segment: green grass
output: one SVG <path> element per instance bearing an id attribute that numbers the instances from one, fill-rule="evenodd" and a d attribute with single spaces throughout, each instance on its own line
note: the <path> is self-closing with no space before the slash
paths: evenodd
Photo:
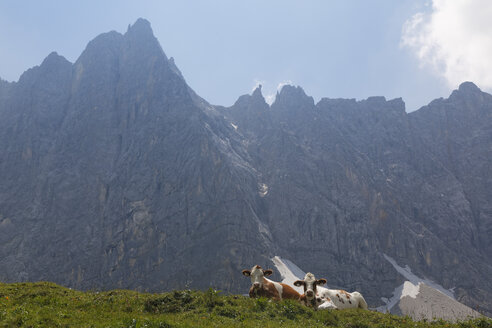
<path id="1" fill-rule="evenodd" d="M 30 283 L 0 284 L 0 327 L 150 327 L 307 327 L 343 327 L 348 328 L 391 327 L 427 327 L 492 328 L 492 320 L 484 318 L 453 324 L 444 321 L 428 322 L 415 322 L 407 317 L 401 317 L 364 310 L 316 311 L 292 301 L 275 302 L 264 299 L 251 299 L 242 296 L 224 295 L 211 289 L 205 292 L 195 291 L 176 291 L 160 294 L 150 294 L 124 290 L 116 290 L 104 292 L 82 292 L 64 288 L 52 283 Z"/>

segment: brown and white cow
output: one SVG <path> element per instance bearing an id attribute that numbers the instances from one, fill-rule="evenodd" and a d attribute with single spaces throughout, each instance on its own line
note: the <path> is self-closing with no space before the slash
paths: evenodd
<path id="1" fill-rule="evenodd" d="M 304 280 L 298 280 L 294 282 L 294 285 L 298 287 L 303 286 L 304 290 L 304 294 L 302 294 L 300 300 L 302 304 L 307 306 L 312 307 L 316 310 L 317 309 L 326 302 L 325 307 L 332 301 L 329 299 L 325 299 L 321 298 L 318 294 L 318 290 L 317 286 L 322 285 L 326 283 L 326 279 L 316 279 L 312 273 L 307 273 L 304 278 Z M 331 308 L 336 308 L 333 303 Z"/>
<path id="2" fill-rule="evenodd" d="M 294 285 L 298 287 L 303 286 L 305 292 L 301 297 L 301 302 L 303 297 L 305 299 L 304 304 L 314 307 L 316 309 L 334 309 L 357 308 L 368 309 L 367 304 L 362 295 L 358 292 L 349 293 L 343 290 L 333 290 L 321 287 L 322 288 L 317 288 L 318 285 L 322 285 L 326 283 L 326 279 L 316 279 L 312 273 L 307 273 L 304 278 L 304 280 L 298 280 L 294 282 Z"/>
<path id="3" fill-rule="evenodd" d="M 272 269 L 264 270 L 258 265 L 256 265 L 250 270 L 243 270 L 242 273 L 244 275 L 251 278 L 252 285 L 249 291 L 249 295 L 251 298 L 262 297 L 271 298 L 275 300 L 289 299 L 300 300 L 300 294 L 290 286 L 283 283 L 275 282 L 264 277 L 269 276 L 273 273 Z"/>

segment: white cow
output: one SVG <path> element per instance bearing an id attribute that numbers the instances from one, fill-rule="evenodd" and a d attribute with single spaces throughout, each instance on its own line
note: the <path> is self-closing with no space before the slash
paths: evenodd
<path id="1" fill-rule="evenodd" d="M 326 284 L 326 279 L 316 279 L 312 273 L 307 273 L 304 278 L 304 280 L 298 280 L 293 283 L 296 287 L 304 286 L 304 293 L 301 297 L 301 302 L 308 306 L 311 306 L 316 309 L 334 309 L 357 308 L 368 309 L 367 303 L 359 292 L 355 292 L 349 293 L 343 290 L 335 290 L 323 288 L 317 288 L 318 285 Z"/>

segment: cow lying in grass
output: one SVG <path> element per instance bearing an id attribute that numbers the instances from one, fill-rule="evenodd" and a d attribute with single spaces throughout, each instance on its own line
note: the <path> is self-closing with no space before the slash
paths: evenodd
<path id="1" fill-rule="evenodd" d="M 274 272 L 271 270 L 263 270 L 259 265 L 255 265 L 251 270 L 243 270 L 242 273 L 244 275 L 251 278 L 252 285 L 249 291 L 249 296 L 252 298 L 262 297 L 271 298 L 275 300 L 289 299 L 300 300 L 300 294 L 295 290 L 291 287 L 283 283 L 275 282 L 264 277 L 269 276 Z"/>
<path id="2" fill-rule="evenodd" d="M 318 289 L 317 286 L 327 283 L 326 279 L 316 279 L 312 273 L 307 273 L 304 278 L 304 280 L 298 280 L 293 283 L 296 287 L 304 286 L 304 293 L 301 297 L 301 301 L 302 303 L 315 309 L 334 309 L 357 308 L 368 309 L 367 304 L 362 295 L 358 292 L 349 293 L 343 290 L 334 290 L 323 288 Z"/>

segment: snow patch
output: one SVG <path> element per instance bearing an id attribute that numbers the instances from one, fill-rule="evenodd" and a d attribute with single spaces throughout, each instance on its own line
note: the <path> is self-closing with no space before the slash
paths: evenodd
<path id="1" fill-rule="evenodd" d="M 382 297 L 381 300 L 386 304 L 382 306 L 376 308 L 376 310 L 383 313 L 390 312 L 398 303 L 403 297 L 408 296 L 414 298 L 416 298 L 420 290 L 421 282 L 416 285 L 409 281 L 405 281 L 402 285 L 398 286 L 393 292 L 393 296 L 389 299 Z"/>
<path id="2" fill-rule="evenodd" d="M 428 279 L 418 277 L 412 272 L 411 268 L 407 265 L 404 267 L 399 266 L 394 259 L 383 253 L 384 258 L 395 268 L 395 270 L 408 280 L 401 285 L 396 287 L 391 298 L 380 298 L 386 304 L 375 309 L 383 313 L 391 310 L 403 297 L 408 296 L 414 298 L 416 298 L 420 291 L 421 284 L 423 283 L 446 295 L 454 300 L 456 300 L 454 296 L 454 288 L 449 290 L 446 289 L 440 285 Z"/>
<path id="3" fill-rule="evenodd" d="M 282 283 L 287 284 L 292 287 L 301 294 L 305 292 L 302 287 L 297 287 L 292 284 L 297 280 L 302 280 L 306 273 L 303 271 L 296 265 L 289 260 L 280 258 L 279 256 L 276 256 L 271 259 L 275 266 L 279 272 L 282 278 Z"/>
<path id="4" fill-rule="evenodd" d="M 261 197 L 267 196 L 266 195 L 268 192 L 268 186 L 266 184 L 262 183 L 260 183 L 259 186 L 259 193 Z"/>
<path id="5" fill-rule="evenodd" d="M 448 290 L 429 279 L 421 278 L 414 274 L 408 265 L 404 267 L 399 266 L 394 259 L 383 253 L 384 258 L 392 265 L 395 270 L 408 280 L 401 285 L 396 287 L 391 298 L 382 297 L 381 300 L 386 304 L 375 309 L 380 312 L 389 312 L 403 297 L 408 296 L 416 298 L 420 291 L 421 284 L 423 283 L 432 288 L 455 300 L 454 293 L 454 288 Z"/>
<path id="6" fill-rule="evenodd" d="M 421 278 L 412 273 L 411 269 L 407 264 L 404 268 L 398 265 L 394 259 L 390 257 L 385 254 L 383 254 L 384 257 L 395 269 L 398 272 L 414 285 L 418 285 L 421 281 L 422 282 L 431 287 L 450 297 L 456 301 L 454 294 L 454 289 L 449 290 L 436 283 L 431 280 L 425 278 Z"/>
<path id="7" fill-rule="evenodd" d="M 415 285 L 408 281 L 407 281 L 403 283 L 403 288 L 400 299 L 406 296 L 413 297 L 411 298 L 416 298 L 416 297 L 419 293 L 421 283 L 420 283 L 417 285 Z"/>

